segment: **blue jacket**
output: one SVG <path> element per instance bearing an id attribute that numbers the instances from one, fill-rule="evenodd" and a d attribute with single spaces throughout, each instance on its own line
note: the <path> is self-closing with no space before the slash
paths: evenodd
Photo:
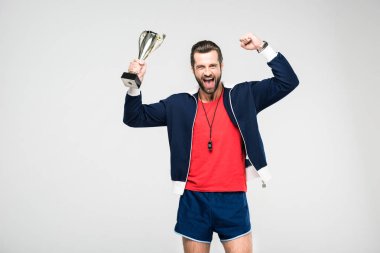
<path id="1" fill-rule="evenodd" d="M 284 56 L 280 52 L 271 61 L 267 63 L 272 70 L 274 77 L 258 81 L 253 81 L 236 84 L 233 88 L 225 88 L 223 99 L 226 110 L 233 124 L 238 127 L 243 140 L 246 154 L 247 180 L 250 174 L 261 179 L 264 187 L 266 182 L 271 178 L 269 171 L 265 166 L 267 165 L 263 143 L 260 135 L 256 116 L 259 112 L 283 98 L 293 90 L 299 83 L 297 76 Z M 183 194 L 185 187 L 190 166 L 192 144 L 193 128 L 197 110 L 198 93 L 193 94 L 189 93 L 181 93 L 172 95 L 156 103 L 150 104 L 142 104 L 142 93 L 131 95 L 127 93 L 125 100 L 123 122 L 130 127 L 146 127 L 167 126 L 171 158 L 171 178 L 173 182 L 173 192 L 179 194 Z"/>

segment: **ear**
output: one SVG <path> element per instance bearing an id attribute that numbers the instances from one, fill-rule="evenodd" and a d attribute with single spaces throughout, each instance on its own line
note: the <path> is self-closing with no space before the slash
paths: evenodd
<path id="1" fill-rule="evenodd" d="M 222 61 L 221 66 L 221 70 L 223 70 L 224 64 Z"/>

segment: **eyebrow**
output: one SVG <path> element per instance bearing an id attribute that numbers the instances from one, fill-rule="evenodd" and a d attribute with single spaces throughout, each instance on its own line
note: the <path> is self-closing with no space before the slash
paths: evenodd
<path id="1" fill-rule="evenodd" d="M 195 67 L 203 67 L 206 65 L 202 64 L 196 64 L 195 62 Z M 217 66 L 220 64 L 216 63 L 210 63 L 209 66 Z"/>

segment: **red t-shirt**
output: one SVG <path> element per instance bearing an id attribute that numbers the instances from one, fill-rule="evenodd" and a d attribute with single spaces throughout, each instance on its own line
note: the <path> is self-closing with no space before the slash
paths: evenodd
<path id="1" fill-rule="evenodd" d="M 204 104 L 205 112 L 202 106 L 200 98 L 198 100 L 198 106 L 197 113 L 194 125 L 190 166 L 190 170 L 185 188 L 192 191 L 213 192 L 247 191 L 245 169 L 245 156 L 243 148 L 243 142 L 238 128 L 234 126 L 227 113 L 223 101 L 223 90 L 215 116 L 214 122 L 212 126 L 212 151 L 208 151 L 208 145 L 210 133 L 210 129 L 205 114 L 206 110 L 210 124 L 211 124 L 218 99 Z"/>

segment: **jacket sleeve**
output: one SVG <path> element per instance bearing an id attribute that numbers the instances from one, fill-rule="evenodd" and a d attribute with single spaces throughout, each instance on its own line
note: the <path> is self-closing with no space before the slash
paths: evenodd
<path id="1" fill-rule="evenodd" d="M 278 101 L 284 97 L 297 87 L 299 83 L 299 81 L 295 73 L 290 65 L 284 56 L 279 52 L 276 57 L 269 62 L 267 64 L 271 67 L 274 77 L 270 78 L 257 82 L 252 82 L 252 92 L 254 97 L 256 109 L 257 113 Z"/>
<path id="2" fill-rule="evenodd" d="M 149 104 L 142 104 L 142 95 L 132 96 L 127 93 L 126 95 L 124 107 L 124 113 L 123 122 L 127 125 L 131 127 L 147 127 L 166 126 L 166 100 L 161 100 L 157 103 Z"/>

